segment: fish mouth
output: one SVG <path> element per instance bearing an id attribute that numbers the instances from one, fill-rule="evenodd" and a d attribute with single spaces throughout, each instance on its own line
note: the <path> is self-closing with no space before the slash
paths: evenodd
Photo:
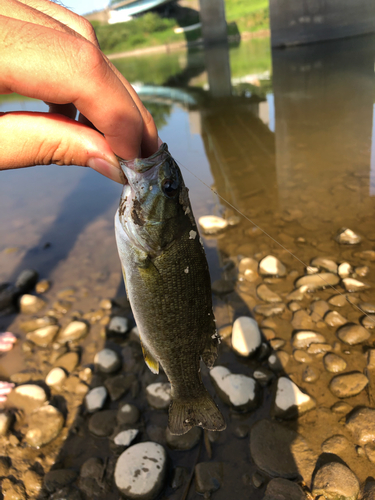
<path id="1" fill-rule="evenodd" d="M 121 168 L 126 176 L 126 169 L 130 169 L 136 172 L 141 173 L 146 172 L 152 168 L 160 166 L 170 154 L 169 155 L 168 147 L 166 143 L 162 143 L 158 150 L 154 154 L 147 158 L 136 158 L 132 160 L 125 160 L 118 157 Z"/>

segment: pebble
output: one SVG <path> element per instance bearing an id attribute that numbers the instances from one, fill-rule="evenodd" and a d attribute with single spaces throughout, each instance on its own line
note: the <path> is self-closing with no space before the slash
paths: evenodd
<path id="1" fill-rule="evenodd" d="M 308 347 L 307 352 L 309 354 L 318 354 L 332 351 L 333 349 L 331 345 L 327 343 L 316 343 L 312 344 Z"/>
<path id="2" fill-rule="evenodd" d="M 354 255 L 354 256 L 364 260 L 373 261 L 374 263 L 375 259 L 375 250 L 364 250 L 366 251 L 356 252 Z"/>
<path id="3" fill-rule="evenodd" d="M 195 486 L 196 492 L 203 495 L 208 499 L 212 493 L 216 491 L 221 487 L 223 480 L 223 464 L 220 462 L 199 462 L 195 467 Z"/>
<path id="4" fill-rule="evenodd" d="M 373 442 L 365 445 L 365 451 L 366 455 L 370 462 L 375 464 L 375 445 Z"/>
<path id="5" fill-rule="evenodd" d="M 355 268 L 355 273 L 357 276 L 364 277 L 368 275 L 369 271 L 370 271 L 368 266 L 360 266 Z"/>
<path id="6" fill-rule="evenodd" d="M 117 421 L 120 425 L 123 424 L 132 425 L 136 423 L 139 419 L 140 417 L 140 413 L 137 407 L 131 404 L 125 403 L 118 409 L 117 416 Z"/>
<path id="7" fill-rule="evenodd" d="M 201 229 L 204 234 L 210 235 L 214 235 L 219 233 L 227 228 L 228 224 L 226 220 L 222 218 L 217 216 L 208 215 L 206 216 L 199 217 L 198 221 Z"/>
<path id="8" fill-rule="evenodd" d="M 362 500 L 375 500 L 375 481 L 370 479 L 368 480 L 367 480 L 365 485 L 364 486 L 363 491 L 363 495 L 361 499 Z"/>
<path id="9" fill-rule="evenodd" d="M 312 275 L 306 275 L 301 277 L 296 281 L 295 286 L 298 288 L 302 286 L 307 286 L 307 291 L 311 292 L 325 288 L 329 286 L 333 286 L 337 285 L 340 281 L 340 279 L 338 275 L 331 273 L 319 273 Z"/>
<path id="10" fill-rule="evenodd" d="M 268 358 L 268 364 L 271 369 L 275 371 L 280 371 L 285 369 L 289 361 L 290 356 L 286 351 L 280 350 L 276 352 L 271 354 Z"/>
<path id="11" fill-rule="evenodd" d="M 34 384 L 24 384 L 26 385 L 21 385 L 13 389 L 11 393 L 8 395 L 7 404 L 10 406 L 14 406 L 18 408 L 27 412 L 31 412 L 36 409 L 42 406 L 47 400 L 47 396 L 43 388 L 38 385 Z"/>
<path id="12" fill-rule="evenodd" d="M 290 293 L 287 296 L 287 300 L 290 301 L 301 301 L 304 299 L 305 295 L 308 290 L 308 286 L 307 285 L 303 285 L 294 290 Z"/>
<path id="13" fill-rule="evenodd" d="M 81 339 L 88 333 L 88 328 L 87 324 L 81 321 L 73 321 L 67 325 L 59 334 L 57 340 L 58 342 L 63 343 Z"/>
<path id="14" fill-rule="evenodd" d="M 317 322 L 323 320 L 323 319 L 326 314 L 330 309 L 329 304 L 325 301 L 321 300 L 317 300 L 312 303 L 310 307 L 311 311 L 311 316 L 314 322 Z"/>
<path id="15" fill-rule="evenodd" d="M 19 326 L 21 330 L 25 332 L 26 333 L 34 331 L 38 329 L 46 327 L 50 325 L 54 325 L 58 324 L 56 318 L 49 316 L 45 316 L 40 318 L 35 318 L 20 322 Z"/>
<path id="16" fill-rule="evenodd" d="M 289 310 L 291 310 L 293 312 L 297 311 L 301 309 L 301 307 L 299 303 L 295 301 L 291 302 L 288 305 Z"/>
<path id="17" fill-rule="evenodd" d="M 252 378 L 245 375 L 231 373 L 228 369 L 222 366 L 216 366 L 210 370 L 210 376 L 212 379 L 219 395 L 224 402 L 231 405 L 238 411 L 247 411 L 257 407 L 259 400 L 259 387 L 256 381 Z"/>
<path id="18" fill-rule="evenodd" d="M 346 297 L 346 295 L 345 295 L 339 294 L 341 295 L 335 295 L 331 297 L 328 301 L 328 303 L 334 306 L 339 307 L 343 307 L 348 304 Z"/>
<path id="19" fill-rule="evenodd" d="M 267 285 L 266 284 L 262 284 L 257 287 L 257 288 L 256 292 L 259 298 L 264 301 L 273 303 L 276 302 L 281 302 L 282 300 L 280 296 L 276 293 L 269 289 Z"/>
<path id="20" fill-rule="evenodd" d="M 69 300 L 59 300 L 54 302 L 52 306 L 54 311 L 54 314 L 58 313 L 61 316 L 67 313 L 72 307 L 73 303 Z"/>
<path id="21" fill-rule="evenodd" d="M 282 478 L 275 478 L 270 481 L 267 486 L 265 493 L 265 495 L 262 500 L 306 500 L 306 496 L 304 492 L 300 486 L 296 483 L 286 479 Z"/>
<path id="22" fill-rule="evenodd" d="M 275 351 L 280 349 L 285 346 L 286 342 L 284 339 L 276 338 L 274 338 L 269 340 L 269 343 L 272 349 L 275 350 Z"/>
<path id="23" fill-rule="evenodd" d="M 159 444 L 152 442 L 144 442 L 133 445 L 121 454 L 116 463 L 114 477 L 117 488 L 129 499 L 146 500 L 152 500 L 160 493 L 165 483 L 167 468 L 167 456 L 164 448 Z"/>
<path id="24" fill-rule="evenodd" d="M 45 293 L 50 289 L 51 283 L 47 280 L 41 280 L 36 284 L 35 289 L 36 293 L 41 294 Z"/>
<path id="25" fill-rule="evenodd" d="M 274 413 L 276 417 L 283 418 L 293 418 L 310 410 L 316 406 L 315 400 L 307 394 L 301 391 L 301 389 L 292 381 L 286 377 L 280 377 L 278 380 L 276 394 L 274 404 Z"/>
<path id="26" fill-rule="evenodd" d="M 83 500 L 81 495 L 79 491 L 73 486 L 67 486 L 52 494 L 49 498 L 49 500 Z"/>
<path id="27" fill-rule="evenodd" d="M 239 273 L 242 274 L 249 270 L 257 274 L 258 267 L 258 263 L 255 259 L 251 258 L 244 258 L 239 262 L 238 269 Z"/>
<path id="28" fill-rule="evenodd" d="M 15 282 L 15 287 L 17 288 L 23 293 L 30 291 L 34 288 L 39 278 L 38 274 L 35 270 L 29 269 L 22 271 L 17 278 Z"/>
<path id="29" fill-rule="evenodd" d="M 273 378 L 274 376 L 273 372 L 263 367 L 259 368 L 253 372 L 253 377 L 260 385 L 264 386 L 268 384 Z"/>
<path id="30" fill-rule="evenodd" d="M 13 483 L 10 479 L 6 478 L 2 480 L 2 484 L 1 484 L 3 496 L 4 500 L 26 500 L 26 495 L 24 487 L 21 483 Z"/>
<path id="31" fill-rule="evenodd" d="M 126 447 L 130 446 L 132 442 L 133 442 L 139 433 L 139 429 L 129 429 L 119 432 L 113 439 L 114 443 L 119 446 L 126 446 Z"/>
<path id="32" fill-rule="evenodd" d="M 57 437 L 61 430 L 64 424 L 64 416 L 54 406 L 48 405 L 40 408 L 31 414 L 28 420 L 28 429 L 25 436 L 25 440 L 31 447 L 38 448 L 47 444 Z"/>
<path id="33" fill-rule="evenodd" d="M 281 477 L 289 479 L 301 476 L 308 485 L 314 470 L 317 457 L 305 439 L 295 431 L 286 427 L 275 420 L 262 419 L 257 421 L 252 427 L 250 433 L 250 450 L 252 459 L 257 467 L 271 477 Z"/>
<path id="34" fill-rule="evenodd" d="M 353 278 L 344 278 L 342 281 L 346 291 L 351 292 L 355 292 L 364 290 L 370 288 L 369 286 L 362 282 Z"/>
<path id="35" fill-rule="evenodd" d="M 37 497 L 39 493 L 42 488 L 43 482 L 43 478 L 37 473 L 33 470 L 29 469 L 23 476 L 23 482 L 27 493 L 29 497 L 33 498 L 37 498 Z"/>
<path id="36" fill-rule="evenodd" d="M 276 303 L 278 304 L 270 305 L 265 305 L 263 304 L 255 306 L 254 311 L 257 314 L 267 317 L 269 317 L 282 314 L 284 312 L 285 308 L 285 304 L 281 303 Z"/>
<path id="37" fill-rule="evenodd" d="M 252 283 L 258 280 L 259 276 L 257 271 L 253 271 L 252 269 L 248 269 L 244 271 L 243 277 L 247 282 Z"/>
<path id="38" fill-rule="evenodd" d="M 331 381 L 329 385 L 330 389 L 334 395 L 340 398 L 345 398 L 357 395 L 365 388 L 368 383 L 368 380 L 366 376 L 359 372 L 353 372 L 335 376 Z"/>
<path id="39" fill-rule="evenodd" d="M 375 328 L 375 314 L 371 315 L 365 316 L 361 319 L 361 322 L 362 326 L 366 328 L 371 329 Z"/>
<path id="40" fill-rule="evenodd" d="M 315 382 L 319 378 L 320 374 L 320 372 L 316 369 L 315 368 L 307 365 L 302 374 L 302 379 L 304 382 L 311 383 Z"/>
<path id="41" fill-rule="evenodd" d="M 350 412 L 353 409 L 351 405 L 344 401 L 339 401 L 332 405 L 331 410 L 333 413 L 342 414 L 346 414 Z"/>
<path id="42" fill-rule="evenodd" d="M 364 342 L 369 339 L 371 335 L 369 331 L 362 326 L 351 323 L 342 327 L 337 331 L 337 335 L 340 340 L 345 343 L 349 345 L 356 345 Z"/>
<path id="43" fill-rule="evenodd" d="M 297 349 L 293 351 L 293 356 L 296 361 L 300 363 L 308 363 L 312 361 L 312 357 L 305 351 L 301 349 Z"/>
<path id="44" fill-rule="evenodd" d="M 112 377 L 106 379 L 104 384 L 109 394 L 112 401 L 115 401 L 121 398 L 132 386 L 136 378 L 134 374 L 122 375 L 124 374 L 119 374 L 119 375 Z"/>
<path id="45" fill-rule="evenodd" d="M 335 239 L 338 243 L 351 245 L 358 244 L 361 242 L 361 237 L 349 228 L 341 228 L 335 237 Z"/>
<path id="46" fill-rule="evenodd" d="M 320 268 L 332 273 L 337 273 L 337 270 L 338 266 L 336 262 L 331 259 L 322 257 L 317 257 L 313 259 L 312 258 L 310 265 L 313 266 Z"/>
<path id="47" fill-rule="evenodd" d="M 63 368 L 69 372 L 71 372 L 75 370 L 79 363 L 79 355 L 78 353 L 73 351 L 74 352 L 68 352 L 57 358 L 54 364 L 56 366 Z"/>
<path id="48" fill-rule="evenodd" d="M 65 381 L 67 377 L 66 373 L 63 369 L 59 367 L 55 367 L 49 372 L 45 379 L 45 382 L 48 386 L 57 388 L 62 386 Z"/>
<path id="49" fill-rule="evenodd" d="M 348 467 L 338 462 L 331 462 L 323 465 L 316 473 L 314 478 L 312 491 L 315 496 L 321 495 L 325 498 L 333 499 L 356 500 L 359 494 L 360 486 L 356 477 Z"/>
<path id="50" fill-rule="evenodd" d="M 88 425 L 90 432 L 96 436 L 101 437 L 106 437 L 112 434 L 116 424 L 117 410 L 102 410 L 95 413 L 90 417 Z"/>
<path id="51" fill-rule="evenodd" d="M 127 318 L 119 316 L 114 316 L 110 321 L 109 325 L 108 326 L 108 331 L 112 333 L 119 334 L 124 334 L 128 331 L 129 327 L 129 322 Z"/>
<path id="52" fill-rule="evenodd" d="M 324 453 L 330 453 L 339 454 L 343 451 L 350 446 L 349 440 L 343 435 L 339 434 L 332 436 L 328 438 L 322 443 L 321 448 Z"/>
<path id="53" fill-rule="evenodd" d="M 361 302 L 359 305 L 362 311 L 368 314 L 375 314 L 375 304 L 371 303 L 367 303 Z"/>
<path id="54" fill-rule="evenodd" d="M 261 260 L 259 264 L 259 273 L 264 276 L 277 276 L 282 277 L 286 276 L 286 267 L 275 257 L 271 255 L 268 255 Z"/>
<path id="55" fill-rule="evenodd" d="M 119 369 L 121 365 L 121 361 L 119 355 L 115 351 L 111 349 L 105 348 L 97 353 L 94 358 L 94 362 L 98 367 L 101 372 L 106 373 L 112 373 Z"/>
<path id="56" fill-rule="evenodd" d="M 294 334 L 292 340 L 292 344 L 293 348 L 298 349 L 304 349 L 308 348 L 311 344 L 316 343 L 325 343 L 325 338 L 322 334 L 312 331 L 301 331 Z"/>
<path id="57" fill-rule="evenodd" d="M 347 419 L 346 424 L 347 427 L 352 434 L 355 443 L 362 446 L 368 443 L 375 441 L 375 409 L 371 408 L 363 407 L 357 409 L 352 413 L 351 413 Z"/>
<path id="58" fill-rule="evenodd" d="M 12 423 L 12 418 L 11 414 L 4 412 L 0 412 L 0 436 L 5 436 L 8 432 Z"/>
<path id="59" fill-rule="evenodd" d="M 85 399 L 85 403 L 87 411 L 91 413 L 101 409 L 103 406 L 107 397 L 107 391 L 104 386 L 100 386 L 92 389 L 86 394 Z"/>
<path id="60" fill-rule="evenodd" d="M 232 346 L 235 352 L 240 355 L 246 357 L 256 353 L 261 344 L 261 334 L 257 322 L 252 318 L 244 316 L 237 318 L 234 322 L 232 332 Z"/>
<path id="61" fill-rule="evenodd" d="M 157 409 L 166 409 L 169 407 L 171 400 L 171 387 L 170 383 L 157 382 L 149 385 L 146 388 L 146 395 L 148 403 L 153 407 Z"/>
<path id="62" fill-rule="evenodd" d="M 20 301 L 20 309 L 21 313 L 28 314 L 35 314 L 37 313 L 46 306 L 46 302 L 42 299 L 36 296 L 27 294 L 25 294 L 21 296 Z"/>
<path id="63" fill-rule="evenodd" d="M 72 483 L 76 479 L 78 474 L 75 470 L 67 469 L 56 469 L 54 470 L 49 470 L 44 477 L 44 486 L 49 493 L 52 493 Z"/>
<path id="64" fill-rule="evenodd" d="M 347 366 L 347 364 L 345 360 L 344 359 L 337 355 L 332 353 L 329 353 L 324 356 L 323 360 L 324 366 L 327 371 L 331 373 L 339 373 L 345 370 Z"/>
<path id="65" fill-rule="evenodd" d="M 178 466 L 176 467 L 175 467 L 172 474 L 171 483 L 171 488 L 175 490 L 181 487 L 189 477 L 189 471 L 186 467 L 182 467 Z"/>
<path id="66" fill-rule="evenodd" d="M 315 326 L 313 321 L 311 317 L 305 310 L 301 309 L 295 312 L 294 312 L 291 324 L 292 324 L 293 328 L 297 330 L 311 330 Z"/>
<path id="67" fill-rule="evenodd" d="M 191 449 L 199 443 L 202 433 L 202 429 L 198 427 L 193 427 L 186 433 L 182 435 L 172 435 L 168 427 L 166 429 L 166 441 L 169 448 L 176 450 L 182 450 L 186 451 Z"/>
<path id="68" fill-rule="evenodd" d="M 325 315 L 324 319 L 326 323 L 330 326 L 335 327 L 341 326 L 347 323 L 349 321 L 339 313 L 336 311 L 330 311 Z"/>
<path id="69" fill-rule="evenodd" d="M 52 343 L 56 336 L 59 330 L 59 325 L 50 325 L 35 330 L 31 332 L 27 333 L 26 338 L 32 342 L 36 345 L 40 347 L 47 347 Z"/>
<path id="70" fill-rule="evenodd" d="M 350 276 L 353 272 L 353 268 L 352 267 L 348 262 L 343 262 L 345 263 L 341 263 L 338 268 L 338 273 L 341 278 L 346 278 Z"/>

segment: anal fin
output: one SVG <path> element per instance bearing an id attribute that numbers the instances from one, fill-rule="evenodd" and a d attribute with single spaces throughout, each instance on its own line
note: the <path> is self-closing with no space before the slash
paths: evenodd
<path id="1" fill-rule="evenodd" d="M 145 361 L 152 373 L 157 374 L 159 373 L 159 362 L 154 358 L 143 344 L 141 340 L 141 345 L 144 358 Z"/>

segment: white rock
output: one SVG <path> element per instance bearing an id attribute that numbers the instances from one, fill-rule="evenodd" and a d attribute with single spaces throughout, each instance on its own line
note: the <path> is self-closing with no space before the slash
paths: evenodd
<path id="1" fill-rule="evenodd" d="M 314 266 L 310 266 L 306 267 L 306 274 L 311 275 L 315 274 L 319 272 L 319 268 Z"/>
<path id="2" fill-rule="evenodd" d="M 144 442 L 133 445 L 121 454 L 117 461 L 114 474 L 115 483 L 117 487 L 128 499 L 151 500 L 157 497 L 164 485 L 167 467 L 167 456 L 163 447 L 159 444 L 151 442 Z"/>
<path id="3" fill-rule="evenodd" d="M 0 412 L 0 436 L 5 436 L 7 433 L 9 429 L 12 422 L 12 418 L 10 414 L 2 412 Z"/>
<path id="4" fill-rule="evenodd" d="M 222 366 L 216 366 L 210 370 L 210 375 L 217 387 L 220 395 L 225 397 L 223 399 L 231 404 L 235 407 L 241 407 L 241 409 L 249 409 L 254 406 L 257 395 L 257 383 L 253 378 L 239 374 L 233 374 L 226 368 Z"/>
<path id="5" fill-rule="evenodd" d="M 40 386 L 33 384 L 26 384 L 17 387 L 13 390 L 16 394 L 30 398 L 35 400 L 42 404 L 47 401 L 47 399 L 45 391 Z"/>
<path id="6" fill-rule="evenodd" d="M 66 380 L 67 376 L 65 372 L 62 368 L 58 367 L 55 367 L 49 372 L 45 380 L 45 382 L 48 386 L 53 387 L 57 387 L 62 385 L 65 380 Z"/>
<path id="7" fill-rule="evenodd" d="M 137 429 L 129 429 L 119 432 L 114 438 L 114 442 L 116 445 L 123 446 L 130 446 L 130 445 L 134 440 L 140 431 Z"/>
<path id="8" fill-rule="evenodd" d="M 302 287 L 303 286 L 307 286 L 307 291 L 313 291 L 327 287 L 336 285 L 339 283 L 340 279 L 338 275 L 331 273 L 318 273 L 316 274 L 303 276 L 297 280 L 295 284 L 296 288 Z"/>
<path id="9" fill-rule="evenodd" d="M 47 396 L 43 388 L 38 385 L 34 384 L 25 384 L 17 387 L 12 390 L 9 394 L 7 400 L 7 406 L 12 407 L 18 408 L 22 410 L 26 413 L 29 413 L 40 407 L 45 404 L 47 400 Z"/>
<path id="10" fill-rule="evenodd" d="M 249 270 L 255 272 L 253 273 L 257 273 L 258 267 L 258 263 L 255 259 L 251 258 L 243 258 L 239 263 L 238 269 L 239 273 L 243 274 L 247 271 Z"/>
<path id="11" fill-rule="evenodd" d="M 369 286 L 353 278 L 345 278 L 342 280 L 345 288 L 348 292 L 354 292 L 362 290 L 369 288 Z"/>
<path id="12" fill-rule="evenodd" d="M 252 318 L 243 316 L 236 319 L 233 325 L 232 334 L 232 346 L 235 351 L 240 355 L 245 357 L 255 353 L 256 350 L 260 347 L 261 343 L 261 334 L 257 322 Z"/>
<path id="13" fill-rule="evenodd" d="M 343 244 L 357 244 L 361 242 L 361 237 L 355 233 L 350 229 L 346 228 L 342 228 L 339 232 L 335 238 L 338 243 Z"/>
<path id="14" fill-rule="evenodd" d="M 352 267 L 348 262 L 344 262 L 340 264 L 338 268 L 338 273 L 341 278 L 346 278 L 350 276 L 351 273 L 352 275 L 353 269 Z"/>
<path id="15" fill-rule="evenodd" d="M 337 273 L 338 266 L 336 262 L 331 259 L 322 257 L 315 257 L 311 262 L 311 266 L 315 266 L 323 269 L 333 273 Z"/>
<path id="16" fill-rule="evenodd" d="M 73 321 L 67 325 L 59 334 L 57 340 L 60 342 L 67 342 L 76 340 L 80 339 L 86 335 L 88 331 L 88 327 L 87 324 L 81 321 Z"/>
<path id="17" fill-rule="evenodd" d="M 29 314 L 35 314 L 40 311 L 40 310 L 46 306 L 46 302 L 42 299 L 36 296 L 28 294 L 25 294 L 21 296 L 20 301 L 20 310 L 22 313 Z"/>
<path id="18" fill-rule="evenodd" d="M 275 257 L 271 255 L 268 255 L 261 260 L 259 264 L 259 273 L 263 275 L 279 276 L 281 277 L 286 275 L 286 269 L 284 265 Z"/>
<path id="19" fill-rule="evenodd" d="M 309 344 L 318 343 L 325 343 L 326 341 L 325 337 L 321 334 L 313 331 L 301 331 L 296 333 L 293 337 L 292 344 L 295 349 L 305 349 L 311 345 Z"/>
<path id="20" fill-rule="evenodd" d="M 282 417 L 286 417 L 299 415 L 315 407 L 316 403 L 309 395 L 302 392 L 297 385 L 288 378 L 284 377 L 280 377 L 278 380 L 274 408 L 275 412 L 275 416 Z"/>
<path id="21" fill-rule="evenodd" d="M 171 401 L 171 384 L 159 382 L 151 384 L 146 387 L 146 396 L 148 401 L 150 405 L 157 409 L 164 409 L 168 408 Z"/>
<path id="22" fill-rule="evenodd" d="M 208 234 L 215 234 L 225 229 L 228 225 L 227 221 L 224 219 L 220 217 L 214 216 L 208 215 L 210 216 L 204 216 L 200 217 L 198 221 L 203 233 Z"/>
<path id="23" fill-rule="evenodd" d="M 90 390 L 85 397 L 85 402 L 88 412 L 94 412 L 102 408 L 106 399 L 107 395 L 107 391 L 104 386 L 100 386 Z"/>
<path id="24" fill-rule="evenodd" d="M 109 331 L 112 331 L 117 333 L 122 334 L 126 333 L 129 327 L 129 322 L 127 318 L 118 316 L 114 316 L 111 320 L 108 327 Z"/>
<path id="25" fill-rule="evenodd" d="M 121 366 L 121 361 L 117 353 L 111 349 L 105 348 L 97 353 L 94 359 L 94 363 L 97 364 L 100 370 L 105 373 L 111 373 L 117 370 Z"/>

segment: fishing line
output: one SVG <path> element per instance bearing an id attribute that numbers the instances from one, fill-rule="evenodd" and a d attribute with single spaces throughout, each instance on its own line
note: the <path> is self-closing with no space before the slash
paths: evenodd
<path id="1" fill-rule="evenodd" d="M 265 234 L 269 238 L 289 254 L 306 268 L 310 267 L 297 256 L 279 242 L 272 236 L 263 229 L 231 203 L 222 196 L 213 188 L 206 183 L 187 167 L 185 166 L 179 161 L 174 158 L 177 163 L 186 170 L 205 186 L 213 192 L 218 198 L 222 200 L 240 215 L 244 218 L 254 226 Z M 375 320 L 364 311 L 357 305 L 349 300 L 348 296 L 341 292 L 334 286 L 330 284 L 319 274 L 318 275 L 320 279 L 325 282 L 326 286 L 332 288 L 335 292 L 344 297 L 347 302 L 353 307 L 359 310 L 363 314 L 371 321 L 375 324 Z M 169 152 L 168 153 L 173 160 L 173 158 Z"/>

